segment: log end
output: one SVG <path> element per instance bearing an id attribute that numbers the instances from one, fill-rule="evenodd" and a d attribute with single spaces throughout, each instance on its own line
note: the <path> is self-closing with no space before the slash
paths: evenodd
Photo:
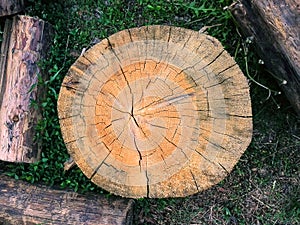
<path id="1" fill-rule="evenodd" d="M 248 83 L 238 66 L 216 39 L 210 36 L 186 29 L 166 26 L 149 26 L 121 31 L 107 38 L 89 50 L 73 64 L 63 82 L 58 101 L 58 110 L 63 137 L 70 154 L 86 176 L 99 186 L 115 194 L 131 198 L 149 197 L 158 198 L 187 196 L 206 189 L 222 180 L 229 173 L 249 144 L 252 136 L 252 114 Z"/>

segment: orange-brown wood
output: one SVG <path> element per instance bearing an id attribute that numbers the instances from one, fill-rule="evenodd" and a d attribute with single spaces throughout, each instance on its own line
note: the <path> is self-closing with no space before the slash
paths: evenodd
<path id="1" fill-rule="evenodd" d="M 16 16 L 11 19 L 6 19 L 5 27 L 1 49 L 0 68 L 0 160 L 15 162 L 24 162 L 31 163 L 39 160 L 40 150 L 35 140 L 35 127 L 40 116 L 41 110 L 39 107 L 34 107 L 34 102 L 39 102 L 45 91 L 44 87 L 38 85 L 38 76 L 42 74 L 42 78 L 46 78 L 41 72 L 38 66 L 38 62 L 44 57 L 50 44 L 50 38 L 52 31 L 51 26 L 42 20 L 36 18 L 25 16 Z"/>
<path id="2" fill-rule="evenodd" d="M 215 38 L 198 32 L 182 28 L 166 26 L 149 26 L 121 31 L 105 39 L 90 49 L 73 64 L 63 82 L 58 101 L 58 109 L 63 137 L 70 154 L 82 171 L 96 184 L 118 195 L 136 198 L 145 197 L 176 197 L 190 195 L 206 189 L 222 180 L 232 169 L 251 141 L 252 133 L 252 117 L 248 83 L 238 66 Z"/>

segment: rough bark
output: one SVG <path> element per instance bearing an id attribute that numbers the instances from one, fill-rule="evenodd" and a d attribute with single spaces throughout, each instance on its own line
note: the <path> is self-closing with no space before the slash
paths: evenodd
<path id="1" fill-rule="evenodd" d="M 38 19 L 26 16 L 16 16 L 11 19 L 6 20 L 1 49 L 0 68 L 0 160 L 16 162 L 25 162 L 30 163 L 39 160 L 40 150 L 37 144 L 34 140 L 36 124 L 40 115 L 41 109 L 33 106 L 33 102 L 38 102 L 42 97 L 41 93 L 45 92 L 44 87 L 38 85 L 38 75 L 45 79 L 38 66 L 37 62 L 44 57 L 49 47 L 52 30 L 51 26 L 47 23 Z"/>
<path id="2" fill-rule="evenodd" d="M 109 225 L 127 225 L 132 224 L 133 200 L 111 197 L 110 199 L 103 196 L 92 194 L 88 194 L 84 195 L 73 192 L 53 189 L 45 186 L 35 186 L 21 181 L 17 181 L 2 175 L 0 177 L 0 224 L 22 225 L 35 224 L 76 225 L 93 225 L 98 224 Z"/>
<path id="3" fill-rule="evenodd" d="M 300 115 L 300 32 L 299 26 L 300 22 L 300 8 L 299 1 L 295 0 L 288 0 L 284 1 L 280 0 L 240 0 L 239 3 L 236 3 L 231 6 L 231 10 L 234 17 L 245 36 L 254 38 L 254 43 L 256 46 L 259 54 L 265 63 L 266 67 L 275 78 L 298 114 Z"/>
<path id="4" fill-rule="evenodd" d="M 22 11 L 24 8 L 24 0 L 1 0 L 0 3 L 0 17 L 10 15 L 12 15 Z"/>
<path id="5" fill-rule="evenodd" d="M 238 66 L 215 38 L 198 32 L 181 28 L 165 26 L 149 26 L 121 31 L 107 38 L 89 50 L 73 64 L 63 82 L 58 101 L 58 110 L 63 137 L 71 156 L 87 177 L 100 186 L 118 195 L 137 198 L 142 197 L 174 197 L 190 195 L 208 188 L 222 180 L 233 167 L 247 147 L 252 137 L 252 114 L 248 83 Z"/>

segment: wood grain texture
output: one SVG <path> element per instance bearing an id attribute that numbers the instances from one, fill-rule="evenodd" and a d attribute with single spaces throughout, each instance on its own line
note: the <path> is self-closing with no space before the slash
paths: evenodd
<path id="1" fill-rule="evenodd" d="M 241 0 L 240 2 L 232 5 L 230 9 L 239 26 L 246 37 L 253 37 L 253 41 L 260 56 L 264 62 L 266 67 L 277 81 L 298 114 L 300 115 L 300 46 L 300 9 L 299 0 L 288 0 L 284 1 L 278 0 Z"/>
<path id="2" fill-rule="evenodd" d="M 40 116 L 41 109 L 31 105 L 32 101 L 38 102 L 45 91 L 43 87 L 37 85 L 39 76 L 45 79 L 38 66 L 38 61 L 45 56 L 51 42 L 50 38 L 52 31 L 51 25 L 41 20 L 32 17 L 24 16 L 16 16 L 11 19 L 6 20 L 3 40 L 1 48 L 0 69 L 0 160 L 16 162 L 25 162 L 30 163 L 39 160 L 40 150 L 37 144 L 34 140 L 35 130 L 35 126 Z"/>
<path id="3" fill-rule="evenodd" d="M 145 197 L 174 197 L 190 195 L 206 189 L 222 180 L 231 170 L 249 144 L 252 136 L 252 116 L 248 85 L 246 79 L 237 65 L 216 39 L 210 36 L 187 29 L 167 26 L 148 26 L 121 31 L 105 39 L 90 49 L 73 64 L 63 82 L 58 101 L 58 110 L 63 137 L 70 154 L 85 175 L 98 185 L 115 194 L 134 198 Z"/>
<path id="4" fill-rule="evenodd" d="M 6 16 L 15 14 L 24 10 L 24 0 L 1 0 L 0 3 L 0 17 L 2 16 Z"/>
<path id="5" fill-rule="evenodd" d="M 1 175 L 0 192 L 0 224 L 27 225 L 40 224 L 71 225 L 128 225 L 132 224 L 133 206 L 133 200 L 101 196 L 92 194 L 88 194 L 84 195 L 69 191 L 59 190 L 43 186 L 36 186 Z"/>

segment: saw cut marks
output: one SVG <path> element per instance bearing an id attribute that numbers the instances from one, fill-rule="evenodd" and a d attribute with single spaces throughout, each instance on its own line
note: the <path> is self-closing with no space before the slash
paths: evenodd
<path id="1" fill-rule="evenodd" d="M 73 64 L 63 82 L 58 101 L 58 110 L 63 137 L 70 155 L 86 176 L 99 186 L 115 194 L 131 198 L 151 197 L 157 198 L 187 196 L 206 189 L 222 180 L 232 169 L 251 141 L 252 131 L 252 121 L 251 104 L 247 81 L 238 66 L 216 39 L 210 36 L 187 29 L 167 26 L 147 26 L 121 31 L 105 39 L 90 49 Z"/>

